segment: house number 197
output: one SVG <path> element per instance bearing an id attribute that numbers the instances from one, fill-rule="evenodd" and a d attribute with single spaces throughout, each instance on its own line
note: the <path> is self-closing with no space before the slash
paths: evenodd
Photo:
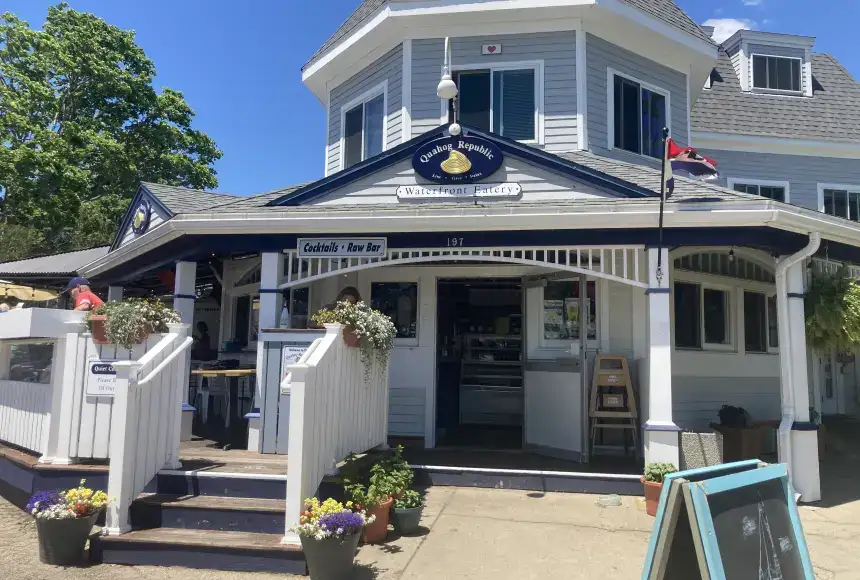
<path id="1" fill-rule="evenodd" d="M 459 238 L 454 237 L 450 238 L 447 238 L 447 246 L 450 247 L 460 247 L 464 246 L 464 238 Z"/>

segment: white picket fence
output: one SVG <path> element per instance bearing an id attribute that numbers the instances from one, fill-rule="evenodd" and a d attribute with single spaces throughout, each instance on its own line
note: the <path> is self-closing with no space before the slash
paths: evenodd
<path id="1" fill-rule="evenodd" d="M 342 338 L 342 325 L 326 325 L 326 335 L 315 340 L 299 361 L 289 367 L 290 373 L 282 385 L 282 390 L 290 394 L 286 530 L 298 522 L 305 499 L 314 495 L 323 479 L 350 453 L 361 453 L 386 444 L 388 408 L 388 369 L 374 362 L 369 379 L 365 382 L 365 371 L 358 348 L 347 347 Z M 284 541 L 288 543 L 299 543 L 298 537 L 287 530 Z"/>
<path id="2" fill-rule="evenodd" d="M 186 388 L 190 369 L 190 347 L 194 340 L 189 334 L 189 325 L 171 325 L 169 334 L 164 335 L 141 359 L 114 363 L 117 375 L 112 424 L 108 494 L 113 500 L 108 509 L 105 532 L 111 536 L 129 532 L 129 509 L 132 502 L 161 469 L 175 469 L 180 467 L 179 452 L 183 393 Z"/>
<path id="3" fill-rule="evenodd" d="M 38 383 L 4 380 L 0 380 L 0 440 L 39 453 L 43 453 L 46 445 L 47 432 L 46 428 L 50 410 L 51 394 L 51 385 Z"/>

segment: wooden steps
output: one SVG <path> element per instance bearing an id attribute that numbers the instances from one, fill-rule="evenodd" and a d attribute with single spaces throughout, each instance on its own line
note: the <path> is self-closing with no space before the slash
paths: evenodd
<path id="1" fill-rule="evenodd" d="M 132 506 L 132 519 L 135 529 L 171 528 L 195 530 L 242 532 L 253 532 L 283 536 L 285 528 L 285 504 L 283 500 L 271 499 L 159 494 L 155 494 L 138 498 Z"/>

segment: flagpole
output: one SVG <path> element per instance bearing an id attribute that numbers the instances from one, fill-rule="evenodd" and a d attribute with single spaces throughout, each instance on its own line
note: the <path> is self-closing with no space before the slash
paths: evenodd
<path id="1" fill-rule="evenodd" d="M 669 129 L 664 127 L 662 131 L 663 140 L 662 138 L 663 150 L 661 172 L 660 200 L 658 234 L 658 255 L 656 275 L 658 285 L 662 286 L 663 273 L 662 266 L 663 233 L 664 211 L 667 190 L 666 175 L 666 169 L 668 161 L 668 145 Z"/>

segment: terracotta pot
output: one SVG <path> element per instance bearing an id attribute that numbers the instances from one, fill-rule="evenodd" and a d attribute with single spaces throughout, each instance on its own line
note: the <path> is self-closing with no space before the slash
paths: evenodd
<path id="1" fill-rule="evenodd" d="M 394 500 L 390 498 L 387 501 L 370 509 L 368 515 L 375 515 L 375 521 L 365 527 L 363 534 L 362 539 L 365 544 L 379 544 L 384 542 L 387 536 L 391 510 Z"/>
<path id="2" fill-rule="evenodd" d="M 644 483 L 644 490 L 646 509 L 646 513 L 651 516 L 656 516 L 663 484 L 653 482 L 645 481 L 644 477 L 639 479 Z"/>
<path id="3" fill-rule="evenodd" d="M 355 331 L 354 328 L 348 326 L 344 328 L 342 334 L 344 342 L 348 347 L 356 348 L 360 346 L 360 340 Z"/>
<path id="4" fill-rule="evenodd" d="M 94 343 L 99 344 L 109 344 L 107 339 L 105 326 L 106 316 L 102 315 L 93 315 L 89 317 L 92 328 L 92 338 Z"/>

